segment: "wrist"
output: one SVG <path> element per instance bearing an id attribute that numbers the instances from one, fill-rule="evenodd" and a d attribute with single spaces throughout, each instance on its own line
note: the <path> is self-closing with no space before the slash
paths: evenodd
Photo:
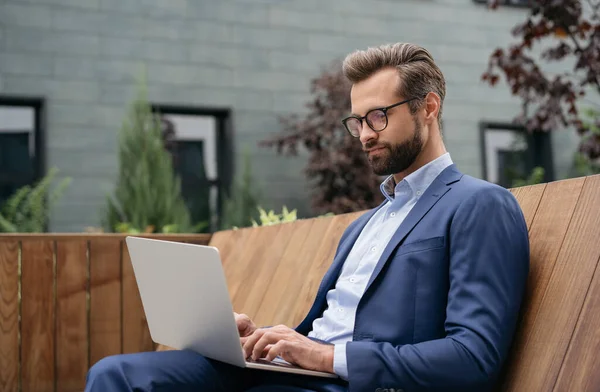
<path id="1" fill-rule="evenodd" d="M 334 345 L 324 345 L 324 354 L 322 355 L 323 363 L 323 368 L 322 366 L 323 371 L 331 373 L 334 373 Z"/>

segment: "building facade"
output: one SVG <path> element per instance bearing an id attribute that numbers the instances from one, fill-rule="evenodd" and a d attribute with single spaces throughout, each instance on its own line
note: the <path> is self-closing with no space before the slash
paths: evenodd
<path id="1" fill-rule="evenodd" d="M 17 185 L 43 175 L 51 167 L 59 168 L 61 176 L 72 177 L 72 182 L 51 216 L 51 231 L 78 232 L 99 224 L 106 197 L 114 187 L 118 169 L 117 136 L 140 77 L 145 72 L 150 102 L 170 120 L 183 147 L 190 181 L 211 185 L 213 205 L 219 191 L 240 168 L 242 150 L 250 151 L 255 180 L 268 199 L 265 208 L 297 208 L 300 216 L 310 216 L 309 190 L 302 173 L 306 156 L 294 158 L 277 156 L 275 151 L 257 147 L 257 142 L 280 132 L 279 115 L 304 112 L 312 79 L 318 76 L 322 69 L 353 50 L 398 41 L 418 43 L 429 49 L 447 78 L 447 97 L 444 104 L 443 129 L 446 145 L 460 169 L 468 174 L 496 182 L 500 181 L 498 168 L 514 146 L 509 125 L 521 106 L 504 84 L 492 89 L 480 80 L 493 49 L 511 43 L 510 29 L 526 16 L 526 8 L 506 6 L 492 12 L 477 0 L 169 0 L 4 0 L 0 5 L 0 140 L 5 194 Z M 577 142 L 573 132 L 557 130 L 547 142 L 554 178 L 567 176 Z"/>

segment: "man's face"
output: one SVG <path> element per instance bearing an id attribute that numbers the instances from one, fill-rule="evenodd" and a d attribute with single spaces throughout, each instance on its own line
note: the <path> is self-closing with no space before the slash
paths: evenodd
<path id="1" fill-rule="evenodd" d="M 412 116 L 407 103 L 387 110 L 388 123 L 386 128 L 380 132 L 373 131 L 364 120 L 360 136 L 361 143 L 375 174 L 380 175 L 387 175 L 399 173 L 408 169 L 415 161 L 423 148 L 422 125 L 417 115 Z M 385 107 L 413 97 L 398 97 L 397 90 L 400 80 L 400 76 L 395 68 L 387 68 L 376 73 L 369 78 L 353 85 L 351 93 L 352 113 L 359 116 L 363 116 L 370 110 Z"/>

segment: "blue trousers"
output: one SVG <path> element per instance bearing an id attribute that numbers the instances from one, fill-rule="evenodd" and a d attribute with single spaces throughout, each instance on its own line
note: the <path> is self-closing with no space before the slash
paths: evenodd
<path id="1" fill-rule="evenodd" d="M 304 376 L 261 370 L 240 368 L 208 359 L 194 352 L 193 351 L 167 351 L 117 355 L 104 358 L 91 367 L 88 373 L 85 392 L 144 392 L 148 391 L 157 392 L 167 391 L 180 392 L 265 392 L 271 391 L 290 392 L 347 392 L 347 383 L 342 380 L 334 380 L 308 376 Z"/>

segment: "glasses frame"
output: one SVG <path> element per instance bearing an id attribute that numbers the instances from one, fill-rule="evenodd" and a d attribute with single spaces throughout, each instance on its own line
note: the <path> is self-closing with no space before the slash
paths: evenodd
<path id="1" fill-rule="evenodd" d="M 375 108 L 370 110 L 362 117 L 354 115 L 347 117 L 342 120 L 342 123 L 347 131 L 351 136 L 356 138 L 360 137 L 360 131 L 357 136 L 352 133 L 347 125 L 347 121 L 351 119 L 356 119 L 360 121 L 362 130 L 363 119 L 366 122 L 370 129 L 376 132 L 380 132 L 386 129 L 388 124 L 388 117 L 387 113 L 390 109 L 420 98 L 414 97 L 413 98 L 407 99 L 385 107 L 379 108 Z M 371 113 L 376 111 L 380 111 L 384 113 L 385 119 L 385 125 L 382 129 L 376 130 L 367 118 Z"/>

